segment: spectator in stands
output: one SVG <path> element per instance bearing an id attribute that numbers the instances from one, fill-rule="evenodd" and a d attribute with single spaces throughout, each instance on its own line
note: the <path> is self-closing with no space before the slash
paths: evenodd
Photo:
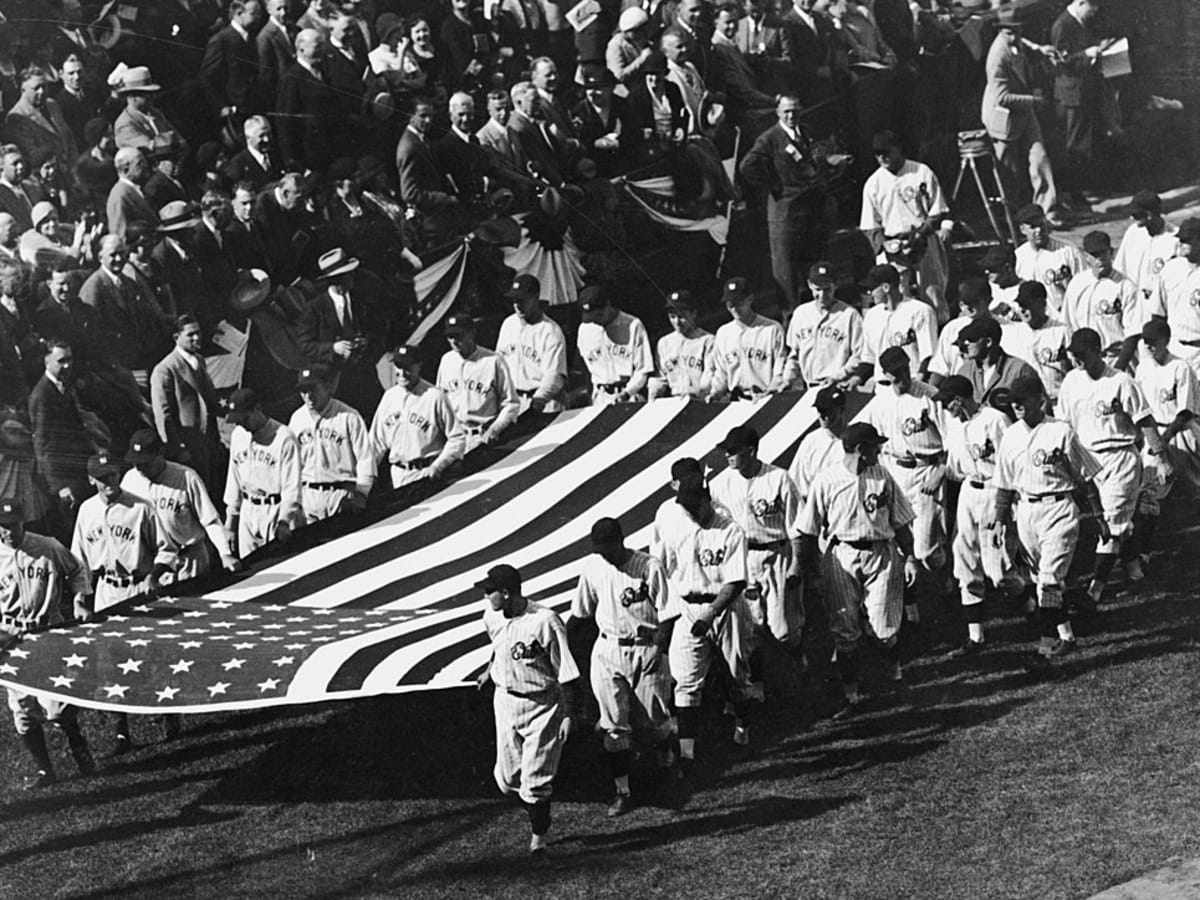
<path id="1" fill-rule="evenodd" d="M 19 241 L 20 233 L 15 219 L 10 212 L 0 212 L 0 264 L 8 264 L 19 265 L 21 261 L 19 254 Z"/>
<path id="2" fill-rule="evenodd" d="M 191 228 L 191 246 L 199 268 L 201 296 L 207 301 L 193 312 L 209 334 L 227 313 L 227 302 L 235 281 L 237 272 L 233 256 L 227 244 L 225 231 L 233 215 L 228 195 L 222 192 L 210 191 L 200 200 L 201 221 Z"/>
<path id="3" fill-rule="evenodd" d="M 264 109 L 274 109 L 279 84 L 284 74 L 295 61 L 289 0 L 266 0 L 267 19 L 255 38 L 257 53 L 257 89 L 260 107 Z"/>
<path id="4" fill-rule="evenodd" d="M 43 361 L 45 370 L 29 396 L 29 409 L 37 471 L 58 503 L 60 513 L 54 533 L 70 534 L 78 504 L 90 494 L 86 470 L 87 459 L 93 451 L 92 439 L 85 427 L 71 387 L 74 379 L 74 357 L 71 346 L 61 341 L 53 341 L 47 345 Z"/>
<path id="5" fill-rule="evenodd" d="M 296 60 L 281 79 L 276 104 L 281 148 L 285 166 L 297 165 L 315 172 L 324 172 L 334 157 L 335 130 L 334 125 L 340 118 L 339 107 L 346 101 L 332 90 L 318 66 L 326 43 L 320 32 L 306 28 L 297 34 L 295 43 Z"/>
<path id="6" fill-rule="evenodd" d="M 118 148 L 151 148 L 156 137 L 178 130 L 155 105 L 153 97 L 162 87 L 153 81 L 150 71 L 146 66 L 129 68 L 122 74 L 117 93 L 125 99 L 126 107 L 117 118 L 114 127 L 114 137 Z"/>
<path id="7" fill-rule="evenodd" d="M 0 210 L 12 215 L 20 231 L 24 232 L 32 227 L 31 213 L 35 200 L 29 196 L 24 184 L 26 169 L 24 154 L 16 144 L 5 144 L 0 149 Z"/>
<path id="8" fill-rule="evenodd" d="M 105 118 L 96 118 L 89 121 L 84 129 L 84 144 L 87 148 L 75 161 L 71 170 L 75 183 L 74 198 L 82 211 L 103 217 L 108 195 L 118 178 L 114 162 L 116 148 L 112 124 Z M 0 204 L 4 193 L 0 190 Z"/>
<path id="9" fill-rule="evenodd" d="M 256 196 L 256 191 L 252 183 L 242 180 L 234 186 L 231 201 L 232 217 L 226 233 L 233 264 L 239 270 L 255 268 L 266 271 L 269 265 L 265 240 L 261 227 L 253 215 Z"/>
<path id="10" fill-rule="evenodd" d="M 159 229 L 154 229 L 140 222 L 130 224 L 125 235 L 128 257 L 122 273 L 135 284 L 142 295 L 150 300 L 158 317 L 164 322 L 173 321 L 177 314 L 177 305 L 173 289 L 161 266 L 154 256 L 154 251 L 160 242 Z"/>
<path id="11" fill-rule="evenodd" d="M 104 230 L 100 222 L 89 228 L 87 219 L 80 218 L 75 224 L 71 243 L 64 242 L 60 229 L 60 215 L 55 206 L 47 201 L 41 201 L 34 206 L 31 218 L 33 227 L 21 236 L 19 247 L 22 261 L 47 273 L 64 261 L 80 266 L 90 251 L 91 243 Z"/>
<path id="12" fill-rule="evenodd" d="M 153 210 L 159 210 L 168 203 L 178 201 L 185 201 L 190 199 L 188 190 L 179 179 L 183 161 L 182 155 L 183 147 L 179 138 L 175 133 L 156 136 L 147 155 L 153 170 L 142 190 L 147 201 Z"/>
<path id="13" fill-rule="evenodd" d="M 572 111 L 572 119 L 578 123 L 578 135 L 583 152 L 595 163 L 597 175 L 603 178 L 611 178 L 628 170 L 631 166 L 633 154 L 640 141 L 624 98 L 614 95 L 615 79 L 607 68 L 592 64 L 585 68 L 582 74 L 584 98 Z"/>
<path id="14" fill-rule="evenodd" d="M 649 42 L 649 19 L 645 11 L 638 7 L 634 6 L 622 10 L 617 29 L 608 44 L 605 57 L 607 67 L 617 81 L 630 92 L 643 83 L 646 63 L 654 51 Z"/>
<path id="15" fill-rule="evenodd" d="M 227 9 L 229 24 L 213 35 L 207 43 L 199 75 L 199 80 L 213 116 L 220 119 L 242 118 L 253 110 L 256 73 L 259 64 L 253 32 L 262 18 L 262 8 L 258 0 L 231 0 Z"/>
<path id="16" fill-rule="evenodd" d="M 170 311 L 175 314 L 194 313 L 205 303 L 205 298 L 200 295 L 201 278 L 198 261 L 190 246 L 190 232 L 201 220 L 199 206 L 193 203 L 174 202 L 164 207 L 161 212 L 161 223 L 156 232 L 162 237 L 151 252 L 151 256 L 161 277 L 169 287 L 172 301 Z"/>
<path id="17" fill-rule="evenodd" d="M 80 347 L 79 362 L 85 369 L 88 360 L 104 352 L 97 334 L 91 310 L 79 299 L 74 266 L 68 262 L 63 262 L 51 272 L 46 283 L 45 297 L 35 310 L 31 319 L 35 331 L 47 341 L 61 341 L 73 347 Z"/>
<path id="18" fill-rule="evenodd" d="M 512 86 L 510 93 L 514 108 L 508 123 L 510 141 L 515 138 L 514 150 L 517 156 L 519 168 L 534 178 L 554 187 L 561 187 L 564 182 L 564 160 L 560 159 L 556 149 L 547 136 L 536 89 L 530 82 L 522 81 Z"/>
<path id="19" fill-rule="evenodd" d="M 231 184 L 243 181 L 249 182 L 256 191 L 261 191 L 270 183 L 278 180 L 282 172 L 272 151 L 272 129 L 266 117 L 256 115 L 246 119 L 243 128 L 246 146 L 232 157 L 222 170 L 222 175 Z"/>
<path id="20" fill-rule="evenodd" d="M 175 321 L 173 334 L 175 346 L 154 368 L 150 378 L 151 400 L 156 428 L 170 458 L 192 468 L 211 491 L 217 486 L 215 464 L 219 449 L 216 419 L 218 408 L 218 398 L 201 350 L 203 339 L 200 322 L 190 315 L 182 315 Z"/>
<path id="21" fill-rule="evenodd" d="M 449 191 L 442 171 L 429 145 L 428 131 L 435 112 L 432 102 L 424 98 L 419 98 L 414 101 L 408 125 L 396 148 L 396 163 L 399 179 L 400 199 L 419 214 L 420 232 L 425 246 L 435 246 L 451 234 L 451 220 L 459 199 Z"/>
<path id="22" fill-rule="evenodd" d="M 492 90 L 487 97 L 487 109 L 489 118 L 475 134 L 482 146 L 500 157 L 504 163 L 515 166 L 519 163 L 515 139 L 507 127 L 512 113 L 512 103 L 507 93 L 502 90 Z"/>
<path id="23" fill-rule="evenodd" d="M 30 66 L 23 71 L 21 77 L 21 97 L 9 111 L 4 120 L 4 133 L 7 139 L 17 144 L 28 159 L 44 149 L 52 152 L 64 170 L 73 164 L 78 154 L 76 140 L 56 101 L 47 97 L 47 76 L 45 70 L 37 66 Z"/>
<path id="24" fill-rule="evenodd" d="M 289 284 L 300 274 L 304 263 L 312 257 L 313 236 L 305 209 L 307 189 L 303 176 L 288 172 L 272 189 L 259 194 L 255 207 L 254 218 L 261 231 L 267 255 L 267 271 L 276 283 Z"/>
<path id="25" fill-rule="evenodd" d="M 143 151 L 137 147 L 124 147 L 117 151 L 114 161 L 118 179 L 107 196 L 106 210 L 108 233 L 122 237 L 129 222 L 137 220 L 155 227 L 159 222 L 158 214 L 145 197 L 143 190 L 151 175 L 150 165 Z"/>
<path id="26" fill-rule="evenodd" d="M 786 57 L 783 26 L 780 20 L 772 11 L 766 0 L 747 0 L 744 4 L 746 14 L 739 19 L 734 39 L 735 44 L 749 63 L 756 76 L 756 84 L 767 93 L 775 93 L 790 81 L 790 62 Z"/>
<path id="27" fill-rule="evenodd" d="M 741 10 L 736 3 L 728 2 L 721 5 L 712 39 L 711 76 L 714 83 L 721 86 L 729 104 L 731 117 L 735 123 L 749 130 L 748 138 L 750 143 L 762 129 L 760 122 L 774 113 L 775 99 L 760 89 L 756 73 L 737 42 L 739 24 L 742 19 Z"/>
<path id="28" fill-rule="evenodd" d="M 85 129 L 88 122 L 102 114 L 105 99 L 92 80 L 85 77 L 85 64 L 78 55 L 71 53 L 63 62 L 60 68 L 61 89 L 55 98 L 64 119 L 74 136 L 77 148 L 85 147 L 90 143 L 86 140 Z M 75 163 L 73 158 L 64 170 L 69 170 L 69 164 Z"/>

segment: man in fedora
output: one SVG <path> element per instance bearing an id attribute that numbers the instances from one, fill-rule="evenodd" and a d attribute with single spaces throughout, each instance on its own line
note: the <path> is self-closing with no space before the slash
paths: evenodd
<path id="1" fill-rule="evenodd" d="M 178 178 L 183 163 L 182 152 L 182 142 L 175 132 L 155 136 L 147 155 L 153 170 L 142 190 L 145 197 L 154 209 L 160 209 L 168 203 L 176 201 L 185 201 L 190 199 L 188 190 Z"/>
<path id="2" fill-rule="evenodd" d="M 114 136 L 118 148 L 137 147 L 151 149 L 155 136 L 179 131 L 154 104 L 153 95 L 162 88 L 154 82 L 147 67 L 139 66 L 126 69 L 121 78 L 117 88 L 117 94 L 125 99 L 126 107 L 117 118 L 114 127 Z"/>
<path id="3" fill-rule="evenodd" d="M 152 227 L 159 225 L 159 216 L 144 194 L 144 188 L 150 177 L 151 172 L 149 163 L 143 151 L 136 147 L 124 147 L 117 151 L 114 162 L 119 179 L 109 192 L 106 203 L 106 214 L 109 233 L 123 238 L 129 221 L 140 221 Z"/>
<path id="4" fill-rule="evenodd" d="M 194 313 L 205 301 L 199 294 L 200 278 L 199 265 L 191 246 L 190 235 L 193 228 L 202 221 L 198 204 L 181 201 L 174 201 L 163 206 L 160 211 L 160 223 L 158 229 L 161 239 L 151 252 L 151 257 L 158 267 L 164 279 L 170 287 L 179 313 Z"/>
<path id="5" fill-rule="evenodd" d="M 297 338 L 300 348 L 311 360 L 331 368 L 337 378 L 335 394 L 362 414 L 365 420 L 371 416 L 382 395 L 382 388 L 377 375 L 378 345 L 384 331 L 355 289 L 354 271 L 359 268 L 359 260 L 351 256 L 342 248 L 335 248 L 320 256 L 318 280 L 326 289 L 309 303 L 301 320 Z"/>

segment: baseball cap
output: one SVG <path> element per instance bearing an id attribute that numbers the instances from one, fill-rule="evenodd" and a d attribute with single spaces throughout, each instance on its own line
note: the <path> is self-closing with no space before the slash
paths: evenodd
<path id="1" fill-rule="evenodd" d="M 238 388 L 227 399 L 225 405 L 227 417 L 231 414 L 248 412 L 259 406 L 259 400 L 254 390 L 250 388 Z"/>
<path id="2" fill-rule="evenodd" d="M 991 300 L 991 287 L 987 280 L 981 277 L 967 278 L 959 286 L 958 300 L 961 307 L 975 310 L 987 305 Z"/>
<path id="3" fill-rule="evenodd" d="M 1018 225 L 1023 225 L 1032 223 L 1041 220 L 1045 219 L 1045 212 L 1039 205 L 1031 203 L 1023 206 L 1019 209 L 1015 215 L 1015 219 Z"/>
<path id="4" fill-rule="evenodd" d="M 541 291 L 540 281 L 534 275 L 523 274 L 516 276 L 504 295 L 509 298 L 520 299 L 540 299 Z"/>
<path id="5" fill-rule="evenodd" d="M 607 306 L 607 302 L 604 291 L 600 286 L 593 285 L 584 288 L 579 294 L 579 300 L 580 308 L 583 313 L 595 313 L 601 311 Z"/>
<path id="6" fill-rule="evenodd" d="M 690 457 L 684 457 L 674 462 L 671 467 L 670 474 L 673 481 L 681 482 L 690 477 L 703 477 L 703 469 L 700 463 L 697 459 Z"/>
<path id="7" fill-rule="evenodd" d="M 605 517 L 596 521 L 592 527 L 590 536 L 592 544 L 596 546 L 608 546 L 622 544 L 624 537 L 622 529 L 619 523 L 616 519 Z"/>
<path id="8" fill-rule="evenodd" d="M 688 509 L 695 509 L 702 503 L 711 499 L 710 491 L 700 476 L 691 476 L 681 482 L 676 494 L 676 500 L 678 504 Z"/>
<path id="9" fill-rule="evenodd" d="M 1161 212 L 1162 206 L 1162 201 L 1158 194 L 1151 190 L 1143 190 L 1134 194 L 1131 200 L 1130 208 L 1132 216 L 1140 213 L 1157 213 Z"/>
<path id="10" fill-rule="evenodd" d="M 971 382 L 962 375 L 949 375 L 941 383 L 936 393 L 932 399 L 936 402 L 944 404 L 953 399 L 964 399 L 973 397 L 974 393 Z"/>
<path id="11" fill-rule="evenodd" d="M 422 361 L 418 348 L 407 344 L 396 347 L 391 354 L 391 360 L 394 366 L 398 368 L 407 368 L 414 365 L 420 365 Z"/>
<path id="12" fill-rule="evenodd" d="M 298 375 L 297 382 L 297 387 L 301 388 L 319 383 L 326 384 L 330 383 L 330 373 L 328 368 L 323 365 L 312 365 L 301 370 Z"/>
<path id="13" fill-rule="evenodd" d="M 103 480 L 114 475 L 120 475 L 123 471 L 123 467 L 119 461 L 105 450 L 91 456 L 87 462 L 87 475 L 98 480 Z"/>
<path id="14" fill-rule="evenodd" d="M 1178 240 L 1182 243 L 1192 244 L 1200 241 L 1200 218 L 1188 218 L 1180 224 L 1178 232 Z"/>
<path id="15" fill-rule="evenodd" d="M 958 336 L 957 343 L 972 342 L 989 338 L 996 344 L 1001 340 L 1002 330 L 999 322 L 990 316 L 982 315 L 974 318 L 963 327 Z"/>
<path id="16" fill-rule="evenodd" d="M 21 524 L 25 523 L 25 517 L 22 505 L 20 501 L 14 498 L 4 498 L 0 500 L 0 524 L 6 525 Z"/>
<path id="17" fill-rule="evenodd" d="M 911 361 L 907 353 L 901 347 L 888 347 L 878 357 L 879 368 L 886 373 L 892 374 L 902 369 L 911 369 Z"/>
<path id="18" fill-rule="evenodd" d="M 724 440 L 717 444 L 717 448 L 726 453 L 735 453 L 741 450 L 757 447 L 759 442 L 759 435 L 752 427 L 742 425 L 733 427 L 727 434 Z"/>
<path id="19" fill-rule="evenodd" d="M 1157 318 L 1152 318 L 1143 325 L 1141 336 L 1143 341 L 1149 343 L 1159 339 L 1165 339 L 1169 340 L 1171 336 L 1171 330 L 1169 325 L 1165 320 Z"/>
<path id="20" fill-rule="evenodd" d="M 814 401 L 815 408 L 818 413 L 824 415 L 837 408 L 845 407 L 847 400 L 845 390 L 835 385 L 827 385 L 819 390 Z"/>
<path id="21" fill-rule="evenodd" d="M 1016 297 L 1016 301 L 1018 305 L 1024 307 L 1035 300 L 1045 301 L 1049 295 L 1045 286 L 1039 281 L 1026 281 L 1019 285 Z"/>
<path id="22" fill-rule="evenodd" d="M 835 285 L 835 279 L 833 273 L 833 268 L 829 262 L 821 261 L 814 264 L 810 269 L 808 273 L 808 281 L 813 284 L 822 285 Z"/>
<path id="23" fill-rule="evenodd" d="M 486 577 L 477 582 L 475 587 L 487 592 L 506 590 L 513 593 L 518 593 L 521 589 L 522 579 L 517 569 L 507 564 L 499 564 L 488 569 Z"/>
<path id="24" fill-rule="evenodd" d="M 673 291 L 667 298 L 667 307 L 668 311 L 675 311 L 696 312 L 697 306 L 691 292 L 686 290 Z"/>
<path id="25" fill-rule="evenodd" d="M 1073 333 L 1067 348 L 1069 352 L 1078 355 L 1088 350 L 1099 352 L 1103 346 L 1099 334 L 1093 329 L 1084 327 L 1077 330 Z"/>
<path id="26" fill-rule="evenodd" d="M 1009 404 L 1025 406 L 1032 400 L 1044 397 L 1045 390 L 1039 377 L 1027 375 L 1015 379 L 1010 386 L 1009 395 Z"/>
<path id="27" fill-rule="evenodd" d="M 898 286 L 900 282 L 899 271 L 893 266 L 889 264 L 880 264 L 873 267 L 868 271 L 865 282 L 868 289 L 873 289 L 882 285 Z"/>
<path id="28" fill-rule="evenodd" d="M 739 304 L 744 300 L 752 296 L 745 278 L 741 277 L 736 277 L 727 280 L 724 284 L 722 299 L 722 304 Z"/>
<path id="29" fill-rule="evenodd" d="M 476 327 L 474 318 L 468 314 L 460 313 L 449 315 L 446 320 L 444 326 L 444 331 L 448 335 L 467 333 L 474 333 Z"/>
<path id="30" fill-rule="evenodd" d="M 856 422 L 848 425 L 842 436 L 842 443 L 845 451 L 852 452 L 858 449 L 862 444 L 874 444 L 878 445 L 884 443 L 887 439 L 878 433 L 874 426 L 868 423 Z"/>
<path id="31" fill-rule="evenodd" d="M 163 449 L 163 443 L 157 432 L 152 429 L 140 429 L 134 433 L 130 439 L 129 447 L 125 457 L 127 462 L 135 465 L 146 462 L 159 456 Z"/>
<path id="32" fill-rule="evenodd" d="M 1082 243 L 1082 247 L 1085 252 L 1093 256 L 1112 249 L 1111 237 L 1105 232 L 1097 230 L 1086 233 Z"/>
<path id="33" fill-rule="evenodd" d="M 991 247 L 980 260 L 980 268 L 985 271 L 997 271 L 1015 265 L 1015 253 L 1006 245 Z"/>

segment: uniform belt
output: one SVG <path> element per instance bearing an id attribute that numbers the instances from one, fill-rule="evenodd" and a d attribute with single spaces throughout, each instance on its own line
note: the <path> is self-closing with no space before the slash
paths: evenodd
<path id="1" fill-rule="evenodd" d="M 701 604 L 715 602 L 717 594 L 707 593 L 690 593 L 683 595 L 682 599 L 689 604 Z"/>
<path id="2" fill-rule="evenodd" d="M 765 390 L 754 388 L 743 388 L 739 387 L 732 390 L 730 395 L 733 400 L 753 400 L 765 394 Z"/>
<path id="3" fill-rule="evenodd" d="M 991 485 L 987 480 L 977 479 L 968 479 L 967 482 L 972 488 L 979 490 L 988 489 Z"/>
<path id="4" fill-rule="evenodd" d="M 475 435 L 481 435 L 487 432 L 490 424 L 464 424 L 463 429 L 466 434 Z"/>
<path id="5" fill-rule="evenodd" d="M 421 470 L 430 466 L 436 458 L 436 456 L 428 456 L 414 460 L 393 462 L 392 465 L 398 468 L 409 470 Z"/>
<path id="6" fill-rule="evenodd" d="M 352 490 L 356 488 L 356 483 L 352 481 L 336 481 L 332 482 L 304 482 L 304 487 L 307 488 L 320 491 L 329 491 L 342 489 L 347 490 Z"/>
<path id="7" fill-rule="evenodd" d="M 133 586 L 145 580 L 148 574 L 141 574 L 135 573 L 128 575 L 122 575 L 105 571 L 102 576 L 104 582 L 111 586 L 120 588 Z"/>
<path id="8" fill-rule="evenodd" d="M 856 550 L 862 551 L 874 549 L 879 545 L 889 543 L 889 540 L 879 539 L 872 540 L 868 539 L 844 540 L 834 537 L 831 542 L 831 546 L 839 543 L 847 545 Z"/>
<path id="9" fill-rule="evenodd" d="M 623 379 L 615 382 L 603 383 L 597 383 L 593 386 L 598 390 L 608 394 L 616 394 L 622 391 L 629 382 L 629 379 Z"/>
<path id="10" fill-rule="evenodd" d="M 771 541 L 760 541 L 748 540 L 747 547 L 749 550 L 762 551 L 766 551 L 778 549 L 785 545 L 789 545 L 789 541 L 785 539 L 778 539 Z"/>
<path id="11" fill-rule="evenodd" d="M 940 452 L 935 454 L 912 454 L 904 457 L 888 455 L 897 466 L 910 469 L 925 466 L 930 466 L 938 464 L 941 460 L 943 455 Z"/>
<path id="12" fill-rule="evenodd" d="M 1179 342 L 1181 344 L 1192 347 L 1200 347 L 1200 339 L 1194 340 L 1184 340 L 1180 339 Z"/>
<path id="13" fill-rule="evenodd" d="M 1035 503 L 1051 502 L 1070 497 L 1072 492 L 1070 490 L 1050 493 L 1033 495 L 1022 495 L 1021 499 L 1026 502 Z"/>
<path id="14" fill-rule="evenodd" d="M 517 389 L 516 392 L 519 396 L 527 398 L 531 398 L 535 396 L 538 390 L 534 389 Z"/>
<path id="15" fill-rule="evenodd" d="M 505 687 L 504 691 L 513 696 L 524 699 L 541 699 L 547 696 L 551 691 L 550 687 L 540 690 L 527 690 L 521 691 Z"/>
<path id="16" fill-rule="evenodd" d="M 242 499 L 246 502 L 258 505 L 268 505 L 281 502 L 281 494 L 251 494 L 246 492 L 242 492 Z"/>
<path id="17" fill-rule="evenodd" d="M 1135 450 L 1136 446 L 1132 443 L 1128 443 L 1124 444 L 1115 444 L 1092 448 L 1093 452 L 1098 453 L 1103 453 L 1127 450 Z"/>
<path id="18" fill-rule="evenodd" d="M 601 632 L 601 637 L 620 646 L 651 646 L 653 641 L 644 639 L 637 637 L 618 637 Z"/>

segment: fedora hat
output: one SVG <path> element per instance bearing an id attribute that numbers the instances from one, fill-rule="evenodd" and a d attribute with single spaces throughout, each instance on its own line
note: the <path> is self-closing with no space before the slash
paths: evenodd
<path id="1" fill-rule="evenodd" d="M 326 279 L 351 272 L 359 267 L 359 260 L 351 256 L 342 248 L 338 247 L 324 253 L 318 260 L 318 279 Z"/>
<path id="2" fill-rule="evenodd" d="M 153 92 L 161 90 L 161 86 L 153 82 L 149 68 L 145 66 L 127 68 L 121 79 L 118 93 L 122 94 L 140 92 Z"/>
<path id="3" fill-rule="evenodd" d="M 268 298 L 272 287 L 270 279 L 267 273 L 260 269 L 253 268 L 239 271 L 229 299 L 230 306 L 239 312 L 245 313 L 253 310 L 262 305 Z"/>
<path id="4" fill-rule="evenodd" d="M 110 13 L 98 19 L 86 28 L 92 41 L 106 50 L 110 50 L 118 44 L 123 35 L 123 26 L 119 17 L 114 13 Z"/>
<path id="5" fill-rule="evenodd" d="M 396 107 L 394 96 L 388 91 L 380 91 L 375 94 L 368 104 L 368 111 L 371 119 L 375 124 L 380 124 L 389 120 L 395 115 Z"/>
<path id="6" fill-rule="evenodd" d="M 202 221 L 199 205 L 183 201 L 171 201 L 163 206 L 159 212 L 159 221 L 158 231 L 163 232 L 171 232 L 183 230 L 193 227 Z"/>
<path id="7" fill-rule="evenodd" d="M 173 130 L 155 135 L 147 154 L 152 160 L 165 159 L 180 155 L 183 150 L 183 142 L 177 133 Z"/>

